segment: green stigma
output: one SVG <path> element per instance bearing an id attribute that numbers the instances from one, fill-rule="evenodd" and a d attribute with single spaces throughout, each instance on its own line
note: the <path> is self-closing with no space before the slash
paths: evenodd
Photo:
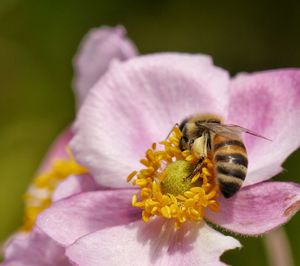
<path id="1" fill-rule="evenodd" d="M 165 170 L 164 169 L 163 175 L 167 175 L 161 183 L 162 190 L 166 193 L 169 193 L 175 196 L 182 194 L 186 191 L 195 186 L 199 185 L 199 182 L 192 183 L 192 178 L 186 178 L 192 174 L 194 167 L 192 164 L 184 160 L 178 160 L 168 165 Z"/>

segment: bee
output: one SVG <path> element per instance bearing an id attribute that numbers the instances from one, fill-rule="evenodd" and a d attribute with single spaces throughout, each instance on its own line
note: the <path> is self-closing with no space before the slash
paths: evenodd
<path id="1" fill-rule="evenodd" d="M 180 149 L 183 151 L 189 149 L 199 160 L 191 176 L 193 176 L 201 167 L 204 160 L 210 152 L 213 162 L 215 175 L 221 191 L 225 198 L 230 198 L 240 189 L 247 173 L 248 162 L 247 151 L 242 139 L 242 132 L 266 139 L 268 139 L 249 130 L 236 125 L 223 124 L 223 120 L 219 117 L 214 115 L 197 115 L 183 120 L 179 127 L 183 134 L 180 141 Z"/>

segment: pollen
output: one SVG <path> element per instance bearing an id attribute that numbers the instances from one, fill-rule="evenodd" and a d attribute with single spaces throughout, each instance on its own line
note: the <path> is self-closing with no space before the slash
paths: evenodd
<path id="1" fill-rule="evenodd" d="M 146 152 L 145 158 L 141 159 L 140 161 L 144 168 L 139 171 L 134 171 L 128 175 L 127 181 L 140 188 L 139 193 L 135 194 L 132 199 L 132 206 L 142 209 L 142 221 L 148 222 L 152 216 L 161 216 L 167 219 L 174 219 L 177 227 L 187 221 L 193 221 L 197 222 L 202 220 L 207 208 L 213 211 L 217 212 L 220 208 L 218 200 L 219 192 L 219 188 L 216 181 L 212 159 L 210 153 L 204 160 L 199 170 L 195 174 L 193 170 L 198 162 L 198 160 L 190 150 L 181 151 L 179 145 L 182 134 L 179 128 L 175 127 L 169 137 L 165 140 L 159 143 L 161 148 L 160 150 L 156 149 L 158 145 L 154 144 Z"/>
<path id="2" fill-rule="evenodd" d="M 23 226 L 19 229 L 22 231 L 30 231 L 33 227 L 38 214 L 50 206 L 52 202 L 52 196 L 59 183 L 71 175 L 77 175 L 87 173 L 87 170 L 76 162 L 69 150 L 67 150 L 68 155 L 69 153 L 69 158 L 54 161 L 50 170 L 39 175 L 34 179 L 26 194 L 24 196 L 25 207 L 24 220 Z"/>

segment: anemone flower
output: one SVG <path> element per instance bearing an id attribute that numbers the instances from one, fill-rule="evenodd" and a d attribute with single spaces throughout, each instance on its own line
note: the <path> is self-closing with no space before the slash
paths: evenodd
<path id="1" fill-rule="evenodd" d="M 76 265 L 223 265 L 219 258 L 224 251 L 240 247 L 240 243 L 231 236 L 226 236 L 212 228 L 206 221 L 230 231 L 244 235 L 261 235 L 287 222 L 300 209 L 300 186 L 290 182 L 267 181 L 282 170 L 281 165 L 290 154 L 299 147 L 300 139 L 296 132 L 300 124 L 300 71 L 296 69 L 275 70 L 249 74 L 241 74 L 231 79 L 226 71 L 213 65 L 211 58 L 207 56 L 176 53 L 163 53 L 134 57 L 125 61 L 113 61 L 107 71 L 89 90 L 77 116 L 73 129 L 74 136 L 69 144 L 78 163 L 84 166 L 99 185 L 107 188 L 106 190 L 82 193 L 57 202 L 39 216 L 37 224 L 42 231 L 66 249 L 66 256 Z M 241 190 L 231 198 L 226 199 L 219 193 L 213 170 L 213 162 L 208 158 L 193 184 L 186 186 L 179 182 L 182 189 L 176 193 L 166 185 L 165 176 L 186 175 L 185 167 L 179 166 L 176 171 L 170 170 L 176 162 L 190 162 L 192 154 L 181 152 L 178 147 L 181 131 L 172 130 L 171 138 L 166 136 L 175 125 L 191 115 L 209 113 L 223 117 L 225 123 L 239 125 L 272 139 L 272 143 L 249 135 L 243 137 L 248 153 L 248 173 Z M 93 52 L 82 49 L 82 55 Z M 127 181 L 133 181 L 133 186 Z"/>
<path id="2" fill-rule="evenodd" d="M 85 174 L 80 174 L 84 172 L 81 166 L 77 166 L 73 160 L 68 158 L 66 150 L 66 146 L 72 136 L 71 131 L 67 130 L 60 135 L 50 149 L 46 157 L 43 161 L 38 171 L 37 176 L 29 188 L 25 195 L 25 208 L 24 223 L 21 229 L 13 235 L 10 238 L 5 244 L 4 251 L 5 262 L 0 265 L 11 266 L 26 266 L 59 265 L 64 266 L 71 265 L 68 259 L 65 255 L 65 249 L 50 238 L 38 228 L 34 226 L 35 220 L 39 212 L 48 207 L 51 203 L 69 196 L 86 191 L 90 191 L 99 189 L 99 187 L 89 175 Z M 68 171 L 73 174 L 68 176 Z"/>
<path id="3" fill-rule="evenodd" d="M 63 195 L 38 216 L 34 230 L 59 246 L 59 254 L 64 253 L 62 260 L 79 265 L 223 265 L 219 257 L 224 251 L 240 247 L 240 243 L 231 236 L 226 236 L 213 228 L 207 221 L 232 232 L 244 235 L 261 235 L 287 222 L 300 209 L 300 186 L 290 182 L 275 182 L 267 180 L 281 171 L 281 165 L 288 155 L 299 147 L 300 139 L 296 133 L 300 123 L 300 71 L 296 69 L 277 70 L 250 74 L 241 74 L 231 79 L 226 71 L 213 65 L 209 56 L 174 53 L 166 53 L 138 56 L 133 44 L 124 37 L 124 30 L 120 27 L 116 29 L 106 28 L 92 31 L 81 45 L 81 50 L 75 61 L 77 73 L 74 83 L 80 109 L 72 129 L 73 137 L 69 144 L 77 167 L 87 170 L 88 174 L 82 175 L 80 180 L 85 180 L 84 175 L 98 185 L 96 189 L 77 190 L 68 194 L 67 190 L 69 179 L 59 184 Z M 244 143 L 248 153 L 248 173 L 241 190 L 228 200 L 219 193 L 212 158 L 206 158 L 204 165 L 191 184 L 186 185 L 176 181 L 181 190 L 174 192 L 167 183 L 167 177 L 185 176 L 189 170 L 184 165 L 193 163 L 193 155 L 188 152 L 181 152 L 178 146 L 182 131 L 172 127 L 189 116 L 208 113 L 223 117 L 225 123 L 242 126 L 269 138 L 272 142 L 251 136 L 244 136 Z M 26 246 L 28 250 L 39 241 L 33 241 Z M 102 59 L 103 64 L 98 62 L 97 58 Z M 69 175 L 75 174 L 70 170 Z"/>
<path id="4" fill-rule="evenodd" d="M 103 189 L 95 183 L 94 179 L 86 173 L 86 169 L 77 164 L 67 148 L 68 143 L 72 137 L 71 129 L 67 129 L 59 136 L 50 149 L 38 170 L 37 174 L 25 195 L 25 208 L 24 223 L 18 232 L 11 236 L 2 249 L 4 254 L 5 261 L 3 265 L 7 266 L 11 265 L 15 266 L 20 265 L 36 266 L 49 265 L 72 265 L 65 255 L 65 249 L 50 238 L 35 225 L 35 221 L 38 214 L 49 206 L 54 202 L 82 192 Z M 91 31 L 83 42 L 82 52 L 74 60 L 75 68 L 77 72 L 73 82 L 76 86 L 77 101 L 78 109 L 83 101 L 89 89 L 99 76 L 103 75 L 107 69 L 110 61 L 117 60 L 125 60 L 137 54 L 135 46 L 124 36 L 125 32 L 124 28 L 120 27 L 113 28 L 109 27 L 103 27 L 100 29 Z M 93 60 L 94 57 L 101 57 L 101 60 Z"/>

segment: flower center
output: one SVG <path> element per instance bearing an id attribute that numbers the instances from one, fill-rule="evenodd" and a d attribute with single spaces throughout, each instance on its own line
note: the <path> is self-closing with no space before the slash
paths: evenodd
<path id="1" fill-rule="evenodd" d="M 30 231 L 33 227 L 35 223 L 36 218 L 40 212 L 47 208 L 51 205 L 52 201 L 52 197 L 54 190 L 58 187 L 59 183 L 71 175 L 77 175 L 82 174 L 87 172 L 87 170 L 76 162 L 72 155 L 67 151 L 70 158 L 66 159 L 57 160 L 53 163 L 52 168 L 48 171 L 36 177 L 33 182 L 24 196 L 25 204 L 24 223 L 21 228 L 21 230 L 26 231 Z"/>
<path id="2" fill-rule="evenodd" d="M 139 195 L 135 194 L 132 199 L 132 206 L 142 209 L 142 218 L 146 223 L 153 216 L 161 216 L 170 219 L 174 219 L 178 227 L 187 220 L 192 221 L 199 221 L 203 220 L 205 208 L 209 208 L 213 211 L 219 211 L 219 204 L 217 200 L 219 193 L 219 189 L 215 178 L 213 165 L 210 153 L 204 160 L 199 171 L 193 172 L 199 160 L 189 150 L 181 151 L 179 147 L 180 140 L 182 136 L 182 132 L 176 126 L 167 140 L 160 142 L 163 147 L 162 151 L 157 149 L 155 142 L 151 148 L 147 150 L 145 158 L 139 161 L 146 167 L 138 172 L 134 171 L 128 176 L 127 181 L 132 183 L 140 188 Z"/>
<path id="3" fill-rule="evenodd" d="M 182 194 L 186 191 L 195 186 L 196 182 L 191 182 L 191 178 L 186 178 L 189 176 L 193 173 L 194 168 L 192 164 L 184 160 L 179 160 L 167 165 L 167 166 L 163 173 L 164 174 L 166 175 L 164 179 L 164 180 L 161 181 L 161 187 L 163 192 L 171 194 L 175 196 Z M 202 185 L 198 181 L 197 184 Z"/>

